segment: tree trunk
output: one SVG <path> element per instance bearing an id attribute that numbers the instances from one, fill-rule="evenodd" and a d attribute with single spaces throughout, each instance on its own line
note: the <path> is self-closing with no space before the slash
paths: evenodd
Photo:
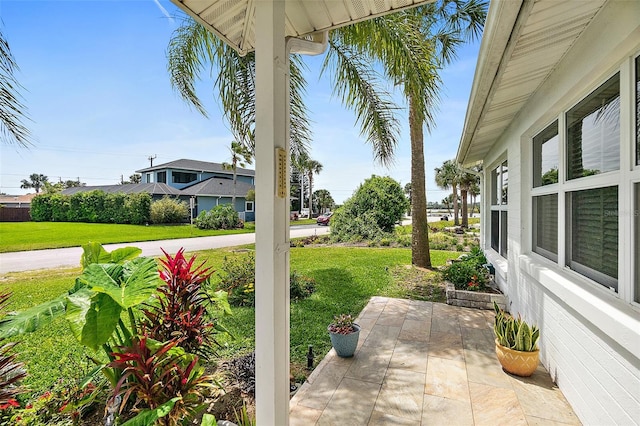
<path id="1" fill-rule="evenodd" d="M 311 219 L 312 217 L 313 212 L 312 197 L 312 187 L 313 173 L 312 170 L 309 174 L 308 178 L 309 182 L 309 199 L 308 197 L 309 205 L 309 214 L 308 218 Z"/>
<path id="2" fill-rule="evenodd" d="M 452 186 L 453 196 L 453 200 L 454 222 L 454 226 L 458 226 L 459 224 L 459 214 L 458 197 L 457 184 L 453 182 Z"/>
<path id="3" fill-rule="evenodd" d="M 461 186 L 462 211 L 462 222 L 461 226 L 464 228 L 468 228 L 468 205 L 467 200 L 468 192 L 466 188 Z"/>
<path id="4" fill-rule="evenodd" d="M 414 99 L 410 95 L 409 100 L 409 119 L 411 146 L 411 174 L 412 196 L 412 264 L 419 267 L 431 268 L 430 252 L 428 234 L 428 225 L 426 207 L 427 203 L 426 199 L 425 170 L 423 138 L 423 120 L 417 112 L 414 103 Z"/>

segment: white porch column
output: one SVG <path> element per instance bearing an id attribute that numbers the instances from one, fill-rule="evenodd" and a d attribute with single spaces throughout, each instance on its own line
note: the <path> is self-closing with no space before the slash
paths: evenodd
<path id="1" fill-rule="evenodd" d="M 285 1 L 281 0 L 255 1 L 256 37 L 256 245 L 256 297 L 255 301 L 256 341 L 256 411 L 258 425 L 272 425 L 285 426 L 289 424 L 289 216 L 288 164 L 284 168 L 285 195 L 281 198 L 277 196 L 277 163 L 276 148 L 282 148 L 286 154 L 285 159 L 289 158 L 288 123 L 288 95 L 287 78 L 289 61 L 285 43 Z"/>

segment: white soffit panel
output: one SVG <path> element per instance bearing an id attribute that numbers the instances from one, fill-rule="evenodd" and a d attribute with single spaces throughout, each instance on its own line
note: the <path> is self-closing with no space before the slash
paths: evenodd
<path id="1" fill-rule="evenodd" d="M 458 153 L 458 161 L 464 164 L 471 164 L 480 161 L 510 124 L 530 98 L 545 81 L 601 8 L 606 0 L 525 0 L 512 27 L 502 31 L 510 31 L 508 44 L 502 53 L 501 61 L 492 68 L 487 67 L 481 75 L 476 74 L 473 85 L 487 84 L 487 79 L 493 78 L 491 89 L 484 99 L 470 99 L 469 108 L 476 108 L 481 110 L 468 111 L 460 147 Z M 488 45 L 485 54 L 497 53 Z M 485 34 L 490 30 L 485 27 Z"/>
<path id="2" fill-rule="evenodd" d="M 433 1 L 435 0 L 286 0 L 285 36 L 290 37 L 303 37 L 316 32 L 320 32 L 394 12 L 406 8 Z M 172 0 L 172 2 L 217 35 L 241 54 L 245 54 L 254 50 L 256 36 L 255 31 L 254 12 L 256 2 L 270 0 Z"/>

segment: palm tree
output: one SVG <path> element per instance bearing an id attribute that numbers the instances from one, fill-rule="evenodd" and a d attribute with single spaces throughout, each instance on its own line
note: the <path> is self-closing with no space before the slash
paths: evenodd
<path id="1" fill-rule="evenodd" d="M 313 195 L 314 204 L 318 206 L 320 213 L 324 213 L 328 210 L 332 210 L 335 205 L 335 202 L 331 195 L 329 191 L 324 189 L 321 189 L 314 192 Z"/>
<path id="2" fill-rule="evenodd" d="M 309 199 L 309 218 L 311 218 L 313 211 L 312 197 L 313 191 L 313 175 L 321 172 L 323 167 L 322 164 L 317 161 L 312 159 L 308 159 L 305 163 L 305 170 L 307 174 L 308 183 Z"/>
<path id="3" fill-rule="evenodd" d="M 386 76 L 401 88 L 409 106 L 409 123 L 412 158 L 411 172 L 412 194 L 412 264 L 427 268 L 431 267 L 426 209 L 426 191 L 424 167 L 423 125 L 429 130 L 435 125 L 433 113 L 439 98 L 438 94 L 440 82 L 438 71 L 455 59 L 455 49 L 467 39 L 473 39 L 480 34 L 486 15 L 487 3 L 483 0 L 437 0 L 436 2 L 344 28 L 342 32 L 348 34 L 343 38 L 348 44 L 355 45 L 358 52 L 363 52 L 381 62 Z"/>
<path id="4" fill-rule="evenodd" d="M 455 48 L 467 38 L 473 38 L 479 34 L 486 15 L 486 3 L 482 0 L 439 0 L 435 3 L 404 11 L 337 29 L 330 33 L 329 46 L 322 69 L 333 73 L 334 92 L 347 107 L 354 109 L 362 133 L 372 146 L 375 159 L 383 165 L 390 165 L 398 139 L 398 124 L 394 114 L 396 107 L 382 87 L 377 69 L 381 64 L 386 79 L 401 87 L 409 106 L 409 118 L 412 153 L 413 226 L 412 243 L 412 264 L 425 267 L 431 267 L 429 250 L 424 169 L 423 125 L 430 129 L 434 122 L 433 112 L 438 99 L 439 82 L 438 70 L 455 58 Z M 204 69 L 204 60 L 216 65 L 218 72 L 216 83 L 225 113 L 236 135 L 250 135 L 255 116 L 254 55 L 241 56 L 189 18 L 174 34 L 169 47 L 169 69 L 173 85 L 187 101 L 202 113 L 206 114 L 195 93 L 194 81 Z M 309 140 L 305 106 L 301 96 L 305 82 L 300 71 L 302 64 L 297 55 L 292 55 L 290 68 L 291 80 L 291 136 L 292 156 L 303 151 L 304 143 Z"/>
<path id="5" fill-rule="evenodd" d="M 460 185 L 461 198 L 462 202 L 462 222 L 461 226 L 464 228 L 468 228 L 468 196 L 470 188 L 475 184 L 477 185 L 479 178 L 477 175 L 464 171 L 461 172 L 459 181 Z"/>
<path id="6" fill-rule="evenodd" d="M 36 193 L 39 193 L 41 188 L 43 188 L 48 181 L 48 177 L 42 174 L 33 173 L 29 176 L 29 180 L 23 179 L 21 182 L 21 189 L 27 189 L 31 188 L 35 189 Z"/>
<path id="7" fill-rule="evenodd" d="M 23 147 L 27 147 L 31 145 L 30 138 L 30 133 L 26 126 L 21 121 L 27 117 L 25 111 L 25 106 L 21 103 L 19 91 L 22 87 L 15 78 L 14 72 L 18 70 L 17 64 L 12 54 L 8 43 L 0 31 L 0 91 L 2 94 L 2 100 L 0 103 L 0 137 L 2 142 L 8 144 L 16 144 Z"/>
<path id="8" fill-rule="evenodd" d="M 231 154 L 231 163 L 222 162 L 222 166 L 224 169 L 233 171 L 233 187 L 232 205 L 235 210 L 237 174 L 237 166 L 244 168 L 249 164 L 252 164 L 252 155 L 250 150 L 244 145 L 236 141 L 232 141 L 229 150 Z"/>
<path id="9" fill-rule="evenodd" d="M 473 216 L 474 210 L 475 212 L 476 202 L 477 196 L 480 195 L 480 191 L 479 178 L 477 181 L 472 184 L 469 188 L 469 192 L 468 192 L 471 197 L 472 201 L 472 206 L 471 213 Z"/>
<path id="10" fill-rule="evenodd" d="M 454 225 L 459 226 L 458 191 L 458 186 L 460 182 L 461 171 L 457 163 L 453 160 L 446 160 L 440 168 L 435 168 L 435 181 L 439 188 L 446 190 L 452 189 L 453 197 Z"/>

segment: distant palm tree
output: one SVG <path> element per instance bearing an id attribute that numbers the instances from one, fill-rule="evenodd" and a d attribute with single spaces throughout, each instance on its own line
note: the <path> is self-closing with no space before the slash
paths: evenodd
<path id="1" fill-rule="evenodd" d="M 318 206 L 320 213 L 323 213 L 334 208 L 335 202 L 331 195 L 329 191 L 324 189 L 321 189 L 314 192 L 313 195 L 314 204 Z"/>
<path id="2" fill-rule="evenodd" d="M 39 193 L 41 188 L 45 187 L 45 185 L 48 181 L 48 177 L 42 174 L 33 173 L 29 176 L 29 180 L 23 179 L 21 182 L 21 189 L 28 189 L 32 188 L 35 189 L 36 193 Z"/>
<path id="3" fill-rule="evenodd" d="M 233 188 L 232 205 L 235 210 L 236 193 L 237 173 L 237 166 L 244 168 L 249 164 L 252 164 L 252 155 L 250 150 L 242 144 L 236 141 L 232 141 L 229 149 L 231 154 L 231 163 L 221 163 L 224 169 L 233 171 Z"/>
<path id="4" fill-rule="evenodd" d="M 311 218 L 313 211 L 312 197 L 313 193 L 313 175 L 321 172 L 323 168 L 322 164 L 315 160 L 314 160 L 307 157 L 302 160 L 301 167 L 306 175 L 308 183 L 309 199 L 308 197 L 309 207 L 309 218 Z"/>
<path id="5" fill-rule="evenodd" d="M 472 202 L 471 214 L 473 215 L 474 211 L 475 211 L 476 203 L 477 196 L 480 195 L 481 189 L 480 191 L 479 179 L 469 187 L 469 195 L 471 196 Z"/>
<path id="6" fill-rule="evenodd" d="M 473 184 L 477 185 L 479 181 L 479 177 L 476 175 L 465 171 L 461 171 L 459 183 L 460 183 L 460 187 L 462 206 L 462 221 L 461 226 L 464 228 L 468 228 L 468 220 L 469 216 L 468 211 L 468 194 L 470 189 Z"/>
<path id="7" fill-rule="evenodd" d="M 458 187 L 460 180 L 461 171 L 457 163 L 453 160 L 446 160 L 441 167 L 435 167 L 435 181 L 439 188 L 446 190 L 451 189 L 453 194 L 452 201 L 453 205 L 454 223 L 455 227 L 459 225 L 458 193 Z"/>
<path id="8" fill-rule="evenodd" d="M 0 91 L 1 95 L 0 108 L 0 139 L 2 143 L 11 144 L 16 144 L 23 147 L 28 147 L 31 143 L 29 130 L 21 121 L 28 118 L 25 111 L 26 107 L 21 103 L 20 98 L 19 91 L 22 87 L 14 76 L 14 72 L 18 70 L 17 64 L 12 54 L 8 43 L 0 31 Z"/>

